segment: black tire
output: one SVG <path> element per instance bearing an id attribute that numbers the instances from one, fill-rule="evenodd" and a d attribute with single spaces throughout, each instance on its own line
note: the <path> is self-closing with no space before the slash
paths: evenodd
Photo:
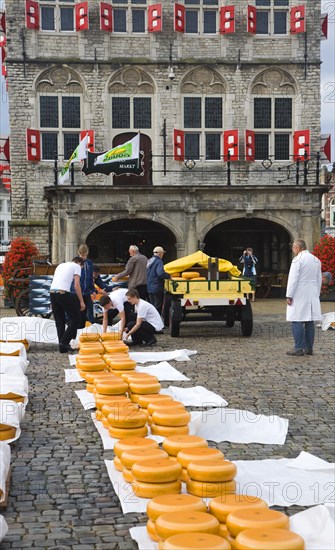
<path id="1" fill-rule="evenodd" d="M 171 294 L 167 293 L 164 296 L 163 309 L 162 314 L 164 325 L 165 327 L 169 327 L 170 319 L 170 308 L 172 300 L 172 298 Z"/>
<path id="2" fill-rule="evenodd" d="M 251 305 L 249 300 L 247 300 L 246 305 L 247 306 L 242 306 L 241 319 L 241 329 L 242 335 L 246 337 L 250 337 L 252 333 L 253 329 L 253 317 Z"/>
<path id="3" fill-rule="evenodd" d="M 178 337 L 180 333 L 180 324 L 182 317 L 182 310 L 180 301 L 172 301 L 170 307 L 169 323 L 170 333 L 171 337 Z"/>
<path id="4" fill-rule="evenodd" d="M 226 321 L 226 325 L 228 328 L 232 328 L 234 325 L 235 321 L 232 319 L 227 319 Z"/>
<path id="5" fill-rule="evenodd" d="M 19 293 L 15 300 L 15 308 L 17 316 L 25 316 L 29 315 L 30 312 L 29 307 L 29 288 L 26 288 Z"/>

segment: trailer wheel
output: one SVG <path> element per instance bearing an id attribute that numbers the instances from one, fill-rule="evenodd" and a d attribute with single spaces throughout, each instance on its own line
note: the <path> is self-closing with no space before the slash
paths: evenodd
<path id="1" fill-rule="evenodd" d="M 170 307 L 172 302 L 172 298 L 170 293 L 165 293 L 164 298 L 163 306 L 163 310 L 162 314 L 164 325 L 165 327 L 169 327 L 170 317 Z"/>
<path id="2" fill-rule="evenodd" d="M 246 305 L 242 307 L 241 318 L 241 331 L 243 336 L 247 337 L 251 336 L 253 329 L 253 317 L 251 305 L 249 300 L 247 300 Z"/>
<path id="3" fill-rule="evenodd" d="M 234 325 L 234 319 L 230 318 L 229 317 L 226 321 L 226 325 L 228 328 L 232 328 Z"/>
<path id="4" fill-rule="evenodd" d="M 18 295 L 15 300 L 15 309 L 18 316 L 24 316 L 29 315 L 29 288 L 26 288 L 21 291 Z"/>
<path id="5" fill-rule="evenodd" d="M 180 301 L 172 301 L 170 307 L 169 323 L 170 333 L 171 337 L 178 337 L 180 333 L 180 324 L 182 316 L 182 310 Z"/>

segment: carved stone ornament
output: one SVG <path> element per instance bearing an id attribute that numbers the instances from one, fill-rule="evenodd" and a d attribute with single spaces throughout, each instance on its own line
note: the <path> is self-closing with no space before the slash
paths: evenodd
<path id="1" fill-rule="evenodd" d="M 296 89 L 294 81 L 290 74 L 285 71 L 275 68 L 277 69 L 268 69 L 259 74 L 254 80 L 252 84 L 251 91 L 252 95 L 295 95 Z"/>
<path id="2" fill-rule="evenodd" d="M 142 93 L 149 94 L 154 94 L 154 84 L 150 76 L 146 72 L 141 70 L 142 69 L 131 67 L 133 68 L 127 68 L 117 71 L 112 78 L 109 88 L 109 93 L 120 93 L 129 95 L 142 94 Z"/>
<path id="3" fill-rule="evenodd" d="M 49 69 L 42 74 L 37 81 L 36 88 L 38 92 L 55 92 L 53 93 L 63 92 L 70 93 L 68 92 L 81 93 L 82 91 L 82 87 L 79 79 L 75 72 L 66 67 L 55 67 L 50 69 Z"/>
<path id="4" fill-rule="evenodd" d="M 206 67 L 198 67 L 187 74 L 184 78 L 181 85 L 181 93 L 192 93 L 221 94 L 225 92 L 225 84 L 223 78 L 215 71 L 211 70 Z"/>

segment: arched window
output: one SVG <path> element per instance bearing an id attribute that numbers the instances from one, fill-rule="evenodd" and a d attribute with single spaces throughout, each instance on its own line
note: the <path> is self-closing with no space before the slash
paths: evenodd
<path id="1" fill-rule="evenodd" d="M 68 159 L 76 148 L 79 142 L 80 132 L 82 125 L 81 121 L 82 117 L 82 87 L 77 76 L 66 67 L 62 67 L 52 69 L 40 77 L 37 83 L 38 102 L 39 108 L 38 113 L 39 127 L 41 134 L 41 158 L 44 160 L 53 160 L 56 152 L 61 159 Z"/>

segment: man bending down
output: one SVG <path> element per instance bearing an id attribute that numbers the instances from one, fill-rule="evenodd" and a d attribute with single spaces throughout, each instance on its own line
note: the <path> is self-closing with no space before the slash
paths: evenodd
<path id="1" fill-rule="evenodd" d="M 126 294 L 129 303 L 135 306 L 135 313 L 137 314 L 136 321 L 129 322 L 126 327 L 127 337 L 125 341 L 128 345 L 146 345 L 151 346 L 157 343 L 157 341 L 154 334 L 161 331 L 163 329 L 164 325 L 160 316 L 156 308 L 151 304 L 140 298 L 139 292 L 135 289 L 129 289 Z M 132 339 L 132 342 L 128 341 L 130 335 Z"/>
<path id="2" fill-rule="evenodd" d="M 100 304 L 103 309 L 103 324 L 102 328 L 103 332 L 107 332 L 107 326 L 112 324 L 113 319 L 118 315 L 121 322 L 120 332 L 123 333 L 128 322 L 130 322 L 135 316 L 133 312 L 133 308 L 129 302 L 126 295 L 128 290 L 124 288 L 120 288 L 113 291 L 109 294 L 101 297 L 99 301 Z"/>

